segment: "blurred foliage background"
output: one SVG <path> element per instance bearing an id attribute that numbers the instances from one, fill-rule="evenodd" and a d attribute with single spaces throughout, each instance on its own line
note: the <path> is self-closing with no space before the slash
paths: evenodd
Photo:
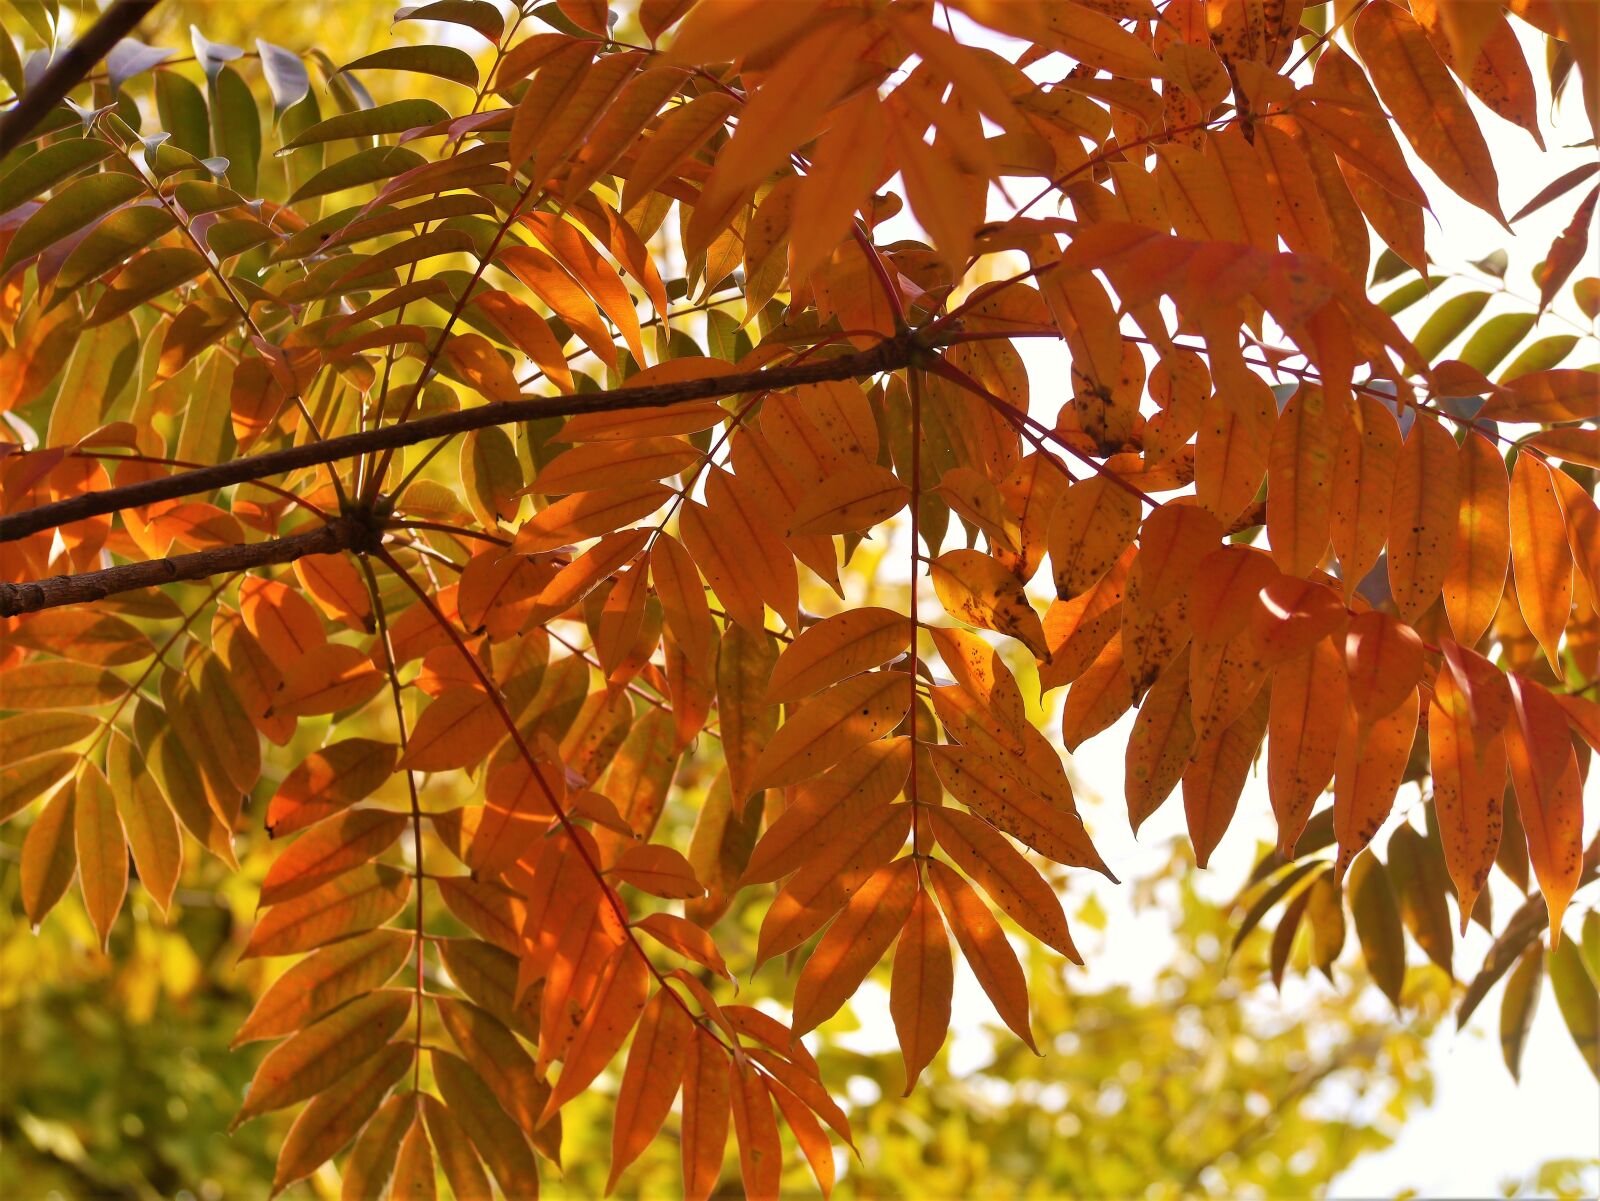
<path id="1" fill-rule="evenodd" d="M 1443 973 L 1417 968 L 1404 1021 L 1369 988 L 1303 988 L 1296 1004 L 1280 1004 L 1258 955 L 1226 959 L 1236 918 L 1196 892 L 1186 849 L 1174 843 L 1168 869 L 1136 886 L 1174 918 L 1174 947 L 1141 987 L 1084 988 L 1081 971 L 1046 953 L 1030 966 L 1040 1058 L 1002 1031 L 975 988 L 957 991 L 957 1005 L 973 1016 L 911 1099 L 900 1099 L 901 1069 L 885 1024 L 887 970 L 852 1003 L 859 1023 L 831 1022 L 815 1047 L 825 1073 L 848 1096 L 859 1149 L 837 1193 L 844 1198 L 906 1197 L 912 1179 L 919 1197 L 1306 1197 L 1361 1155 L 1390 1144 L 1408 1115 L 1432 1096 L 1424 1042 L 1450 1000 Z M 133 902 L 102 956 L 87 918 L 72 898 L 38 934 L 12 915 L 16 873 L 8 864 L 0 881 L 0 1055 L 7 1066 L 0 1095 L 0 1186 L 8 1197 L 251 1198 L 263 1195 L 285 1116 L 252 1122 L 230 1137 L 225 1130 L 261 1050 L 228 1051 L 228 1040 L 250 1006 L 249 974 L 234 965 L 249 919 L 251 886 L 272 856 L 264 839 L 245 855 L 236 877 L 206 865 L 190 872 L 166 926 L 148 905 Z M 599 1197 L 608 1157 L 612 1078 L 567 1112 L 563 1150 L 565 1176 L 547 1181 L 547 1197 Z M 673 1145 L 664 1140 L 624 1182 L 624 1196 L 668 1197 L 679 1184 Z M 284 1194 L 297 1199 L 338 1196 L 336 1175 L 328 1169 Z M 1092 906 L 1078 912 L 1081 945 L 1090 963 L 1100 939 Z M 759 996 L 775 962 L 746 987 Z M 813 1187 L 796 1175 L 797 1196 Z"/>

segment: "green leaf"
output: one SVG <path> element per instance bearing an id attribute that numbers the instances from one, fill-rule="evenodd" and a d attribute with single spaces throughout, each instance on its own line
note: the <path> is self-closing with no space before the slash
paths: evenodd
<path id="1" fill-rule="evenodd" d="M 107 157 L 113 149 L 108 143 L 94 139 L 73 138 L 44 148 L 20 162 L 0 179 L 0 212 L 5 212 L 37 196 L 86 167 Z"/>
<path id="2" fill-rule="evenodd" d="M 260 119 L 255 100 L 241 76 L 231 67 L 223 66 L 212 81 L 212 105 L 213 141 L 218 153 L 229 159 L 228 180 L 235 188 L 246 194 L 255 194 L 262 143 Z"/>
<path id="3" fill-rule="evenodd" d="M 1531 313 L 1509 313 L 1494 316 L 1473 332 L 1459 355 L 1460 360 L 1486 374 L 1495 368 L 1526 335 L 1533 327 L 1537 318 Z"/>
<path id="4" fill-rule="evenodd" d="M 1379 306 L 1387 315 L 1394 316 L 1415 304 L 1438 288 L 1444 281 L 1442 277 L 1436 277 L 1429 279 L 1419 279 L 1410 281 L 1391 292 L 1379 302 Z"/>
<path id="5" fill-rule="evenodd" d="M 422 156 L 413 151 L 396 147 L 378 147 L 357 153 L 318 172 L 290 197 L 289 204 L 387 179 L 424 163 Z"/>
<path id="6" fill-rule="evenodd" d="M 1584 966 L 1577 946 L 1571 938 L 1563 938 L 1551 952 L 1549 958 L 1549 974 L 1558 1005 L 1568 1029 L 1586 1065 L 1595 1076 L 1600 1080 L 1600 994 Z"/>
<path id="7" fill-rule="evenodd" d="M 504 32 L 504 19 L 499 10 L 486 0 L 435 0 L 431 3 L 403 7 L 396 11 L 394 20 L 428 20 L 460 25 L 474 30 L 492 43 L 498 44 Z"/>
<path id="8" fill-rule="evenodd" d="M 1474 260 L 1470 264 L 1482 272 L 1497 279 L 1504 279 L 1509 263 L 1508 253 L 1503 249 L 1496 249 L 1482 259 Z"/>
<path id="9" fill-rule="evenodd" d="M 164 247 L 149 251 L 133 261 L 112 282 L 83 327 L 90 328 L 122 315 L 145 301 L 186 283 L 207 269 L 207 261 L 190 247 Z"/>
<path id="10" fill-rule="evenodd" d="M 284 163 L 286 189 L 291 192 L 302 186 L 325 166 L 325 148 L 319 144 L 302 148 Z M 305 97 L 283 113 L 279 122 L 279 135 L 281 139 L 292 140 L 321 121 L 321 110 L 315 93 L 308 93 Z"/>
<path id="11" fill-rule="evenodd" d="M 105 214 L 144 193 L 144 184 L 137 177 L 125 174 L 100 173 L 74 181 L 32 214 L 17 231 L 0 266 L 0 275 L 16 264 L 39 253 L 61 239 L 86 227 Z"/>
<path id="12" fill-rule="evenodd" d="M 1370 284 L 1375 285 L 1387 282 L 1413 270 L 1409 264 L 1391 249 L 1385 248 L 1379 256 L 1374 265 Z"/>
<path id="13" fill-rule="evenodd" d="M 1486 291 L 1472 291 L 1451 298 L 1445 302 L 1425 322 L 1413 340 L 1416 349 L 1423 358 L 1431 361 L 1471 325 L 1487 304 L 1491 294 Z"/>
<path id="14" fill-rule="evenodd" d="M 1523 350 L 1501 374 L 1501 381 L 1515 379 L 1521 376 L 1550 369 L 1564 360 L 1576 346 L 1578 339 L 1576 335 L 1561 334 L 1540 339 Z"/>
<path id="15" fill-rule="evenodd" d="M 1544 953 L 1542 945 L 1535 943 L 1522 956 L 1507 982 L 1502 1001 L 1500 1017 L 1500 1037 L 1503 1059 L 1513 1079 L 1520 1079 L 1520 1063 L 1536 1009 L 1544 974 Z"/>
<path id="16" fill-rule="evenodd" d="M 171 70 L 162 70 L 157 73 L 155 91 L 158 115 L 163 128 L 172 135 L 173 143 L 200 160 L 210 155 L 210 126 L 205 97 L 199 88 L 186 78 Z"/>
<path id="17" fill-rule="evenodd" d="M 1406 927 L 1431 960 L 1448 973 L 1452 972 L 1453 933 L 1445 896 L 1449 890 L 1448 876 L 1442 854 L 1411 825 L 1402 825 L 1392 834 L 1388 847 L 1389 869 L 1399 902 L 1401 916 Z"/>
<path id="18" fill-rule="evenodd" d="M 218 221 L 206 232 L 206 241 L 209 248 L 221 262 L 261 243 L 276 242 L 280 236 L 268 226 L 259 221 L 249 218 Z"/>
<path id="19" fill-rule="evenodd" d="M 1585 915 L 1582 925 L 1580 947 L 1580 955 L 1595 985 L 1600 988 L 1600 910 L 1591 910 Z"/>
<path id="20" fill-rule="evenodd" d="M 55 281 L 57 292 L 67 292 L 128 261 L 138 251 L 149 245 L 176 224 L 167 209 L 152 201 L 130 206 L 107 216 L 70 252 Z"/>
<path id="21" fill-rule="evenodd" d="M 1374 981 L 1385 995 L 1398 1007 L 1405 977 L 1405 945 L 1399 910 L 1385 867 L 1371 852 L 1358 857 L 1350 868 L 1346 886 L 1351 912 L 1364 957 Z"/>
<path id="22" fill-rule="evenodd" d="M 1542 896 L 1536 894 L 1523 903 L 1506 923 L 1485 957 L 1480 971 L 1468 984 L 1457 1011 L 1458 1029 L 1463 1027 L 1491 988 L 1512 966 L 1526 949 L 1548 926 L 1548 911 Z"/>
<path id="23" fill-rule="evenodd" d="M 435 102 L 425 99 L 410 99 L 384 104 L 374 108 L 334 116 L 308 128 L 286 143 L 278 153 L 282 155 L 303 146 L 340 139 L 395 134 L 417 127 L 431 125 L 448 118 L 448 111 Z"/>
<path id="24" fill-rule="evenodd" d="M 479 80 L 477 68 L 470 55 L 456 47 L 423 45 L 393 47 L 369 54 L 341 68 L 342 72 L 366 69 L 399 70 L 425 74 L 448 80 L 470 88 L 476 88 Z"/>

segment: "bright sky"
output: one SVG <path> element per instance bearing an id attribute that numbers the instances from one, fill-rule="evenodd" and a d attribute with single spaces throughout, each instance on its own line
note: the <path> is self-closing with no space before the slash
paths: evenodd
<path id="1" fill-rule="evenodd" d="M 1435 1103 L 1408 1121 L 1393 1148 L 1359 1161 L 1328 1190 L 1331 1198 L 1394 1196 L 1408 1189 L 1428 1198 L 1498 1196 L 1508 1181 L 1529 1179 L 1542 1163 L 1557 1158 L 1600 1159 L 1600 1090 L 1581 1062 L 1560 1018 L 1547 980 L 1524 1059 L 1521 1086 L 1512 1081 L 1501 1060 L 1498 1036 L 1499 985 L 1484 1002 L 1466 1031 L 1456 1035 L 1452 1021 L 1443 1024 L 1429 1046 L 1437 1087 Z M 1500 286 L 1468 265 L 1498 247 L 1510 255 L 1505 289 L 1537 298 L 1530 272 L 1569 221 L 1582 189 L 1517 224 L 1514 238 L 1483 212 L 1460 200 L 1413 158 L 1413 166 L 1435 206 L 1427 230 L 1427 248 L 1439 271 L 1472 275 L 1471 287 L 1496 291 Z M 1123 753 L 1132 725 L 1132 714 L 1079 749 L 1069 762 L 1085 819 L 1105 859 L 1125 882 L 1160 868 L 1166 839 L 1185 833 L 1181 798 L 1175 794 L 1146 824 L 1137 843 L 1129 831 L 1122 791 Z M 1594 149 L 1567 149 L 1591 136 L 1574 81 L 1543 153 L 1528 134 L 1472 101 L 1495 158 L 1504 211 L 1514 213 L 1545 184 L 1596 155 Z M 1160 912 L 1134 913 L 1130 891 L 1086 872 L 1073 874 L 1068 913 L 1093 892 L 1109 917 L 1103 949 L 1080 976 L 1089 987 L 1149 980 L 1149 963 L 1169 952 L 1168 926 Z M 1275 833 L 1264 781 L 1256 775 L 1247 786 L 1236 818 L 1207 872 L 1218 903 L 1226 903 Z M 1050 423 L 1068 391 L 1065 348 L 1039 339 L 1020 343 L 1037 403 L 1034 415 Z M 955 1062 L 982 1063 L 987 1003 L 965 970 L 958 976 L 953 1023 Z M 864 1027 L 846 1041 L 865 1050 L 895 1046 L 885 999 L 864 995 L 855 1006 Z M 1528 339 L 1590 326 L 1566 295 Z M 1516 21 L 1541 92 L 1541 114 L 1550 115 L 1542 39 Z M 1457 945 L 1457 972 L 1467 974 L 1481 962 L 1490 940 L 1476 925 Z M 1585 793 L 1588 838 L 1600 822 L 1600 776 L 1594 772 Z M 1408 784 L 1376 846 L 1381 850 L 1399 815 L 1419 802 L 1419 790 Z M 1510 913 L 1521 896 L 1496 872 L 1496 913 Z M 1398 319 L 1408 334 L 1437 306 L 1421 302 Z M 1347 954 L 1339 987 L 1360 987 L 1365 970 Z M 1004 41 L 968 25 L 956 30 L 961 39 L 1006 48 Z M 1532 304 L 1497 297 L 1485 313 L 1530 310 Z M 1565 366 L 1593 361 L 1593 344 L 1581 346 Z M 1594 253 L 1573 278 L 1600 272 Z M 1588 1192 L 1600 1196 L 1600 1169 L 1594 1170 Z M 996 197 L 992 217 L 1009 213 Z M 1286 988 L 1284 1005 L 1292 1008 L 1294 990 Z M 1333 987 L 1320 980 L 1304 987 Z"/>

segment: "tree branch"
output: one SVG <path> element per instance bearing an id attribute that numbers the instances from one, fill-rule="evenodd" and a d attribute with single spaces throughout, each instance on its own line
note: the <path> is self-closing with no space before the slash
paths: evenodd
<path id="1" fill-rule="evenodd" d="M 129 34 L 160 0 L 117 0 L 94 25 L 49 67 L 36 84 L 23 92 L 17 104 L 0 118 L 0 159 L 22 143 L 48 112 L 85 78 L 122 38 Z"/>
<path id="2" fill-rule="evenodd" d="M 349 434 L 125 486 L 91 492 L 0 517 L 0 542 L 11 541 L 76 521 L 341 460 L 372 451 L 397 448 L 477 429 L 539 418 L 665 406 L 689 401 L 852 378 L 907 366 L 918 350 L 918 341 L 907 331 L 867 349 L 839 357 L 778 368 L 741 372 L 715 377 L 559 397 L 540 397 L 498 402 Z"/>
<path id="3" fill-rule="evenodd" d="M 102 570 L 23 583 L 0 583 L 0 619 L 68 604 L 97 601 L 111 594 L 291 561 L 308 555 L 333 553 L 363 545 L 364 527 L 352 520 L 341 518 L 311 531 L 260 543 L 224 546 L 162 559 L 118 565 Z"/>

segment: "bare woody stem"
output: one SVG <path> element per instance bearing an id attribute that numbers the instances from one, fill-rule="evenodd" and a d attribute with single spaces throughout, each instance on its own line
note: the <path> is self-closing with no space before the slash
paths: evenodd
<path id="1" fill-rule="evenodd" d="M 895 335 L 866 350 L 838 357 L 765 370 L 561 397 L 539 397 L 499 402 L 353 433 L 139 483 L 84 494 L 0 517 L 0 542 L 11 541 L 80 520 L 201 493 L 377 451 L 398 448 L 487 427 L 540 418 L 666 406 L 683 402 L 857 377 L 905 367 L 919 350 L 917 340 L 908 332 Z M 151 577 L 148 584 L 198 576 Z"/>
<path id="2" fill-rule="evenodd" d="M 159 0 L 117 0 L 82 37 L 50 65 L 42 77 L 24 92 L 15 106 L 0 117 L 0 159 L 22 144 L 37 125 L 72 89 L 84 81 L 98 64 L 157 4 Z"/>
<path id="3" fill-rule="evenodd" d="M 314 530 L 260 543 L 224 546 L 172 557 L 114 566 L 103 570 L 21 583 L 0 583 L 0 618 L 71 604 L 97 601 L 116 593 L 288 562 L 310 555 L 334 553 L 362 545 L 366 532 L 360 524 L 342 517 Z"/>

